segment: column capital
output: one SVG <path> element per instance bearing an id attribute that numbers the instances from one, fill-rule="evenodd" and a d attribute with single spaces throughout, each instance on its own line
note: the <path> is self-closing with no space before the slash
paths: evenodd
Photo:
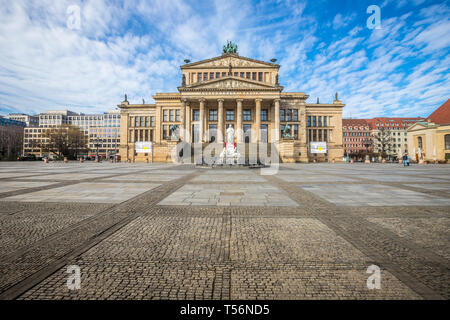
<path id="1" fill-rule="evenodd" d="M 217 99 L 218 102 L 222 102 L 226 101 L 222 98 Z"/>
<path id="2" fill-rule="evenodd" d="M 264 100 L 261 98 L 257 98 L 256 97 L 255 102 L 261 102 Z"/>
<path id="3" fill-rule="evenodd" d="M 202 98 L 199 98 L 198 101 L 201 102 L 206 102 L 206 100 L 203 96 Z"/>
<path id="4" fill-rule="evenodd" d="M 278 103 L 282 100 L 280 98 L 276 98 L 272 100 L 275 102 L 279 102 Z"/>
<path id="5" fill-rule="evenodd" d="M 243 102 L 244 100 L 245 99 L 239 98 L 235 100 L 238 102 Z"/>

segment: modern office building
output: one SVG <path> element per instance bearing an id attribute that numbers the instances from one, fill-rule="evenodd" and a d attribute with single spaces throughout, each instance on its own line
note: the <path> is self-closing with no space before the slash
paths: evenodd
<path id="1" fill-rule="evenodd" d="M 22 113 L 11 113 L 7 115 L 6 118 L 23 122 L 25 123 L 27 127 L 35 127 L 39 126 L 39 116 L 35 116 L 29 115 Z"/>
<path id="2" fill-rule="evenodd" d="M 87 147 L 89 151 L 87 155 L 92 156 L 99 156 L 105 158 L 115 156 L 118 152 L 120 137 L 120 110 L 111 110 L 102 114 L 87 114 L 77 113 L 67 110 L 52 110 L 39 115 L 39 127 L 28 127 L 24 129 L 24 134 L 23 151 L 24 155 L 33 154 L 37 156 L 48 156 L 48 154 L 43 154 L 40 145 L 45 142 L 42 135 L 48 128 L 53 128 L 65 125 L 73 125 L 79 127 L 89 138 Z"/>

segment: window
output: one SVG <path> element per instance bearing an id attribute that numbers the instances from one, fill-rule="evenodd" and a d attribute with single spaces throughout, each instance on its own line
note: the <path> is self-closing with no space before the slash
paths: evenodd
<path id="1" fill-rule="evenodd" d="M 203 74 L 203 81 L 207 81 L 208 79 L 208 74 L 209 73 L 205 72 Z"/>
<path id="2" fill-rule="evenodd" d="M 445 146 L 445 150 L 450 150 L 450 134 L 448 134 L 444 136 Z"/>
<path id="3" fill-rule="evenodd" d="M 226 77 L 226 72 L 222 72 L 222 77 Z"/>
<path id="4" fill-rule="evenodd" d="M 216 72 L 215 76 L 216 80 L 218 78 L 220 78 L 220 72 Z"/>
<path id="5" fill-rule="evenodd" d="M 179 122 L 180 120 L 180 111 L 178 108 L 176 111 L 176 117 L 175 121 Z"/>
<path id="6" fill-rule="evenodd" d="M 321 127 L 322 125 L 322 116 L 318 116 L 318 126 Z"/>
<path id="7" fill-rule="evenodd" d="M 193 121 L 199 121 L 199 119 L 200 111 L 198 109 L 194 109 L 193 112 Z"/>
<path id="8" fill-rule="evenodd" d="M 145 127 L 148 127 L 149 125 L 149 117 L 147 117 L 149 116 L 145 117 Z"/>
<path id="9" fill-rule="evenodd" d="M 238 77 L 239 72 L 238 74 L 238 72 L 234 72 L 234 76 L 237 77 Z"/>
<path id="10" fill-rule="evenodd" d="M 226 121 L 234 121 L 234 110 L 226 110 Z"/>
<path id="11" fill-rule="evenodd" d="M 209 110 L 209 121 L 217 121 L 217 110 L 215 109 L 213 110 Z"/>
<path id="12" fill-rule="evenodd" d="M 268 110 L 266 109 L 262 109 L 261 112 L 261 121 L 268 121 Z"/>
<path id="13" fill-rule="evenodd" d="M 243 78 L 244 78 L 244 74 L 246 74 L 244 72 L 240 72 L 240 77 Z"/>
<path id="14" fill-rule="evenodd" d="M 256 82 L 257 78 L 257 72 L 252 72 L 252 80 L 255 80 Z"/>
<path id="15" fill-rule="evenodd" d="M 312 116 L 312 121 L 313 119 L 312 126 L 315 127 L 317 126 L 316 120 L 316 116 Z"/>
<path id="16" fill-rule="evenodd" d="M 201 82 L 202 80 L 202 73 L 198 73 L 197 75 L 198 79 L 198 82 Z"/>
<path id="17" fill-rule="evenodd" d="M 246 72 L 246 78 L 249 79 L 250 79 L 251 75 L 251 73 L 250 72 Z"/>
<path id="18" fill-rule="evenodd" d="M 291 111 L 292 110 L 288 109 L 286 111 L 286 121 L 291 121 Z"/>
<path id="19" fill-rule="evenodd" d="M 168 125 L 163 125 L 163 139 L 167 139 L 168 137 Z"/>
<path id="20" fill-rule="evenodd" d="M 323 126 L 326 127 L 327 127 L 327 119 L 328 117 L 327 116 L 323 116 Z"/>
<path id="21" fill-rule="evenodd" d="M 292 112 L 292 120 L 294 121 L 298 121 L 298 111 L 297 109 L 293 109 Z"/>
<path id="22" fill-rule="evenodd" d="M 423 144 L 422 137 L 418 137 L 418 148 L 423 149 Z"/>
<path id="23" fill-rule="evenodd" d="M 258 81 L 262 82 L 263 80 L 263 73 L 262 72 L 258 72 Z"/>
<path id="24" fill-rule="evenodd" d="M 173 122 L 174 120 L 174 111 L 172 108 L 169 113 L 170 117 L 170 121 Z"/>
<path id="25" fill-rule="evenodd" d="M 165 122 L 169 121 L 168 116 L 169 110 L 163 110 L 163 121 Z"/>
<path id="26" fill-rule="evenodd" d="M 155 118 L 153 117 L 149 118 L 151 119 L 151 127 L 154 127 L 155 125 Z"/>
<path id="27" fill-rule="evenodd" d="M 307 127 L 311 127 L 311 116 L 307 116 Z"/>
<path id="28" fill-rule="evenodd" d="M 135 117 L 135 127 L 139 127 L 139 117 Z"/>
<path id="29" fill-rule="evenodd" d="M 285 120 L 285 111 L 284 109 L 280 109 L 280 121 L 284 122 Z"/>
<path id="30" fill-rule="evenodd" d="M 214 72 L 210 72 L 209 75 L 209 79 L 211 79 L 209 80 L 214 79 Z"/>
<path id="31" fill-rule="evenodd" d="M 251 110 L 249 109 L 245 109 L 243 112 L 243 121 L 251 121 Z"/>

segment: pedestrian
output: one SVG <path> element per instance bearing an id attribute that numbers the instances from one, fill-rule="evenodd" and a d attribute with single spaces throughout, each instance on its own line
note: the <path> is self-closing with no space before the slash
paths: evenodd
<path id="1" fill-rule="evenodd" d="M 403 159 L 402 157 L 404 167 L 406 167 L 408 164 L 408 158 L 407 154 L 404 154 Z"/>
<path id="2" fill-rule="evenodd" d="M 408 153 L 406 153 L 407 157 L 407 166 L 410 166 L 410 159 L 411 159 Z"/>

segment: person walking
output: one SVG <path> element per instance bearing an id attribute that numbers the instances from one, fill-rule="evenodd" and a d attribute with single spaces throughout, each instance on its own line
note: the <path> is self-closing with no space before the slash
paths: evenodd
<path id="1" fill-rule="evenodd" d="M 408 158 L 407 154 L 403 154 L 405 155 L 402 157 L 404 167 L 406 167 L 408 164 Z"/>
<path id="2" fill-rule="evenodd" d="M 410 159 L 411 159 L 408 153 L 406 153 L 407 159 L 407 166 L 410 166 Z"/>

